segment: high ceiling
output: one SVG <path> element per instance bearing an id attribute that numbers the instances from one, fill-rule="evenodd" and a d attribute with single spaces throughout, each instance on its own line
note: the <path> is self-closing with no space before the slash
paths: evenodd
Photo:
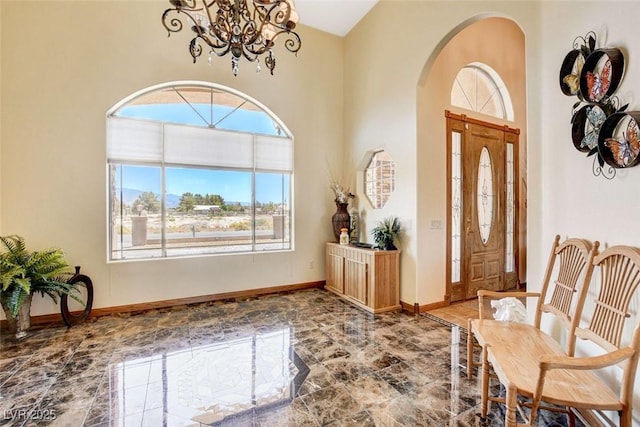
<path id="1" fill-rule="evenodd" d="M 340 36 L 345 36 L 355 25 L 361 18 L 365 16 L 378 0 L 297 0 L 295 4 L 300 18 L 300 22 L 308 26 L 318 29 Z"/>

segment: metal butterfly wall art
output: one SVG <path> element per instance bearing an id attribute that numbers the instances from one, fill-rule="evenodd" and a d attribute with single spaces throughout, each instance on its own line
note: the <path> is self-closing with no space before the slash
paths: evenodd
<path id="1" fill-rule="evenodd" d="M 593 106 L 587 110 L 587 122 L 585 126 L 585 134 L 581 141 L 580 148 L 587 148 L 591 150 L 597 147 L 599 131 L 606 118 L 605 112 L 599 106 Z"/>
<path id="2" fill-rule="evenodd" d="M 637 158 L 640 153 L 640 140 L 638 137 L 638 128 L 634 120 L 630 120 L 627 126 L 626 136 L 624 134 L 622 140 L 613 137 L 609 138 L 606 138 L 604 144 L 612 153 L 614 162 L 620 167 L 626 167 L 632 163 Z"/>
<path id="3" fill-rule="evenodd" d="M 593 175 L 611 179 L 616 176 L 616 169 L 640 165 L 640 111 L 626 112 L 629 103 L 619 108 L 620 100 L 615 94 L 624 74 L 625 59 L 622 51 L 615 47 L 603 47 L 596 49 L 596 34 L 590 30 L 585 36 L 579 36 L 574 39 L 572 48 L 565 56 L 560 66 L 559 79 L 560 89 L 564 95 L 578 97 L 572 107 L 571 128 L 571 138 L 575 148 L 593 158 Z"/>
<path id="4" fill-rule="evenodd" d="M 575 94 L 579 93 L 580 85 L 580 77 L 585 60 L 584 61 L 584 56 L 581 54 L 577 56 L 577 57 L 571 74 L 565 75 L 562 81 L 569 87 L 570 93 Z"/>
<path id="5" fill-rule="evenodd" d="M 599 73 L 595 72 L 587 71 L 586 78 L 589 99 L 596 101 L 600 101 L 605 96 L 609 89 L 610 85 L 611 70 L 612 68 L 611 61 L 607 60 Z"/>

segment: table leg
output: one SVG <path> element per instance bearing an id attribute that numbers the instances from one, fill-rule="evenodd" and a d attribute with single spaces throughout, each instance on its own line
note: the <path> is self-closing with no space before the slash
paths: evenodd
<path id="1" fill-rule="evenodd" d="M 487 416 L 488 404 L 489 377 L 490 365 L 488 359 L 487 348 L 483 346 L 482 351 L 482 369 L 481 392 L 481 414 L 483 418 Z"/>
<path id="2" fill-rule="evenodd" d="M 467 377 L 470 381 L 472 379 L 474 363 L 473 356 L 473 343 L 474 339 L 471 324 L 472 319 L 468 319 L 468 323 L 467 346 Z"/>
<path id="3" fill-rule="evenodd" d="M 513 385 L 509 384 L 506 387 L 506 399 L 505 403 L 506 407 L 505 426 L 508 427 L 516 427 L 517 424 L 516 419 L 517 392 L 517 389 Z"/>

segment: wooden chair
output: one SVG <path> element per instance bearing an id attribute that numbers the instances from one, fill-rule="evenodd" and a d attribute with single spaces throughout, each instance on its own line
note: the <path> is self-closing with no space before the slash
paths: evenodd
<path id="1" fill-rule="evenodd" d="M 584 280 L 591 278 L 582 274 L 586 266 L 591 263 L 593 255 L 597 250 L 599 242 L 592 243 L 583 239 L 568 239 L 560 244 L 560 236 L 556 235 L 552 245 L 543 281 L 542 289 L 539 293 L 533 292 L 499 292 L 483 290 L 478 291 L 479 319 L 492 319 L 491 313 L 486 313 L 486 300 L 510 297 L 523 298 L 537 297 L 537 303 L 534 321 L 534 327 L 540 329 L 541 318 L 543 313 L 549 313 L 561 320 L 567 332 L 571 327 L 574 296 L 580 284 L 584 284 Z M 473 353 L 478 343 L 472 330 L 480 328 L 477 320 L 469 319 L 468 324 L 467 347 L 467 375 L 468 379 L 472 378 L 475 363 Z M 551 280 L 555 270 L 556 277 L 552 285 Z M 551 296 L 547 302 L 547 294 Z M 485 336 L 482 342 L 487 341 Z"/>
<path id="2" fill-rule="evenodd" d="M 490 363 L 499 380 L 506 387 L 506 427 L 515 426 L 519 395 L 531 398 L 529 416 L 521 412 L 528 425 L 534 425 L 541 402 L 566 407 L 572 425 L 574 413 L 590 410 L 601 411 L 615 411 L 619 413 L 618 426 L 632 427 L 632 412 L 633 390 L 640 350 L 640 323 L 636 322 L 629 345 L 621 342 L 629 314 L 629 305 L 640 284 L 640 249 L 626 246 L 613 246 L 594 257 L 591 265 L 598 268 L 599 279 L 582 288 L 579 293 L 567 351 L 548 335 L 533 326 L 518 324 L 502 331 L 497 327 L 480 327 L 475 333 L 489 333 L 488 340 L 483 347 L 483 416 L 486 415 L 487 390 L 484 385 Z M 613 387 L 595 372 L 605 367 L 617 367 L 622 370 L 621 385 Z M 601 352 L 597 356 L 577 357 L 573 355 L 577 338 L 590 342 L 589 348 L 600 348 Z M 581 313 L 588 294 L 593 296 L 593 310 L 583 312 L 588 320 L 584 325 L 580 324 Z M 501 322 L 486 320 L 484 322 L 496 324 Z M 596 292 L 590 292 L 589 287 L 595 287 Z M 518 337 L 517 341 L 512 340 L 515 333 Z"/>

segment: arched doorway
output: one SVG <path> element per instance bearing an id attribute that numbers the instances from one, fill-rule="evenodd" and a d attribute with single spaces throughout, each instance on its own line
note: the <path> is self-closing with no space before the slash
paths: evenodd
<path id="1" fill-rule="evenodd" d="M 487 122 L 498 129 L 520 129 L 519 144 L 513 145 L 513 193 L 519 196 L 513 202 L 513 209 L 517 216 L 513 228 L 513 263 L 516 268 L 510 279 L 503 275 L 497 279 L 503 285 L 509 280 L 509 286 L 526 281 L 526 137 L 526 88 L 525 39 L 521 28 L 511 19 L 500 17 L 475 17 L 457 27 L 443 40 L 440 51 L 431 57 L 425 66 L 418 87 L 418 217 L 422 224 L 422 237 L 419 249 L 422 268 L 419 272 L 418 300 L 449 302 L 466 298 L 468 294 L 452 295 L 451 242 L 450 189 L 450 169 L 440 166 L 449 164 L 451 154 L 447 147 L 448 131 L 444 112 L 448 111 L 454 116 L 478 122 Z M 462 69 L 475 78 L 493 81 L 495 91 L 504 90 L 511 94 L 511 102 L 492 106 L 503 112 L 502 116 L 495 117 L 487 112 L 485 107 L 495 101 L 473 103 L 473 107 L 457 105 L 451 101 L 451 92 Z M 507 265 L 505 247 L 500 254 L 501 265 L 494 264 L 491 268 L 504 269 Z M 506 168 L 506 150 L 498 162 Z M 501 185 L 505 188 L 502 203 L 506 197 L 506 174 Z M 482 148 L 476 153 L 480 161 Z M 443 290 L 438 299 L 437 289 Z M 476 224 L 477 236 L 481 231 Z"/>
<path id="2" fill-rule="evenodd" d="M 493 121 L 513 121 L 514 114 L 510 94 L 499 74 L 487 64 L 476 62 L 465 65 L 459 70 L 451 89 L 451 105 L 473 112 L 491 116 L 494 120 L 481 121 L 446 112 L 447 129 L 448 183 L 448 209 L 447 239 L 449 271 L 448 292 L 453 302 L 475 297 L 479 288 L 497 291 L 510 289 L 518 285 L 517 270 L 518 247 L 516 243 L 518 212 L 515 207 L 518 194 L 514 184 L 518 178 L 515 165 L 519 131 Z"/>

